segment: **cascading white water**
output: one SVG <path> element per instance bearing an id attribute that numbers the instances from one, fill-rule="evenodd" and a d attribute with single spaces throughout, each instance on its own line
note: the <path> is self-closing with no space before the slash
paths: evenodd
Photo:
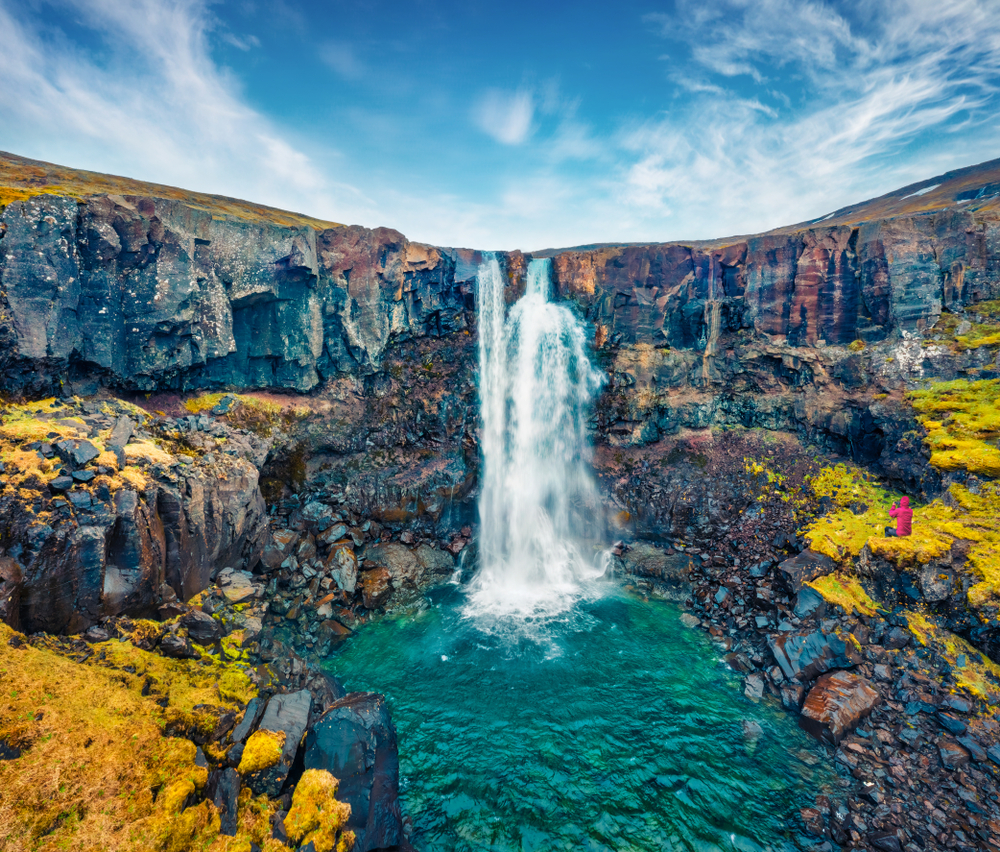
<path id="1" fill-rule="evenodd" d="M 473 612 L 524 616 L 553 614 L 564 610 L 579 596 L 579 581 L 601 572 L 587 552 L 587 541 L 595 542 L 601 534 L 600 503 L 591 471 L 587 426 L 588 410 L 604 378 L 588 361 L 583 327 L 568 307 L 549 301 L 551 260 L 531 260 L 525 293 L 504 319 L 504 280 L 497 259 L 486 260 L 478 271 L 477 299 L 483 465 L 480 504 L 480 569 L 469 595 Z"/>

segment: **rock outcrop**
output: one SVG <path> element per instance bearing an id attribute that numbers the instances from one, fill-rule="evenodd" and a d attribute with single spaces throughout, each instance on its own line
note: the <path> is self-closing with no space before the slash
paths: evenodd
<path id="1" fill-rule="evenodd" d="M 10 203 L 0 216 L 0 283 L 8 343 L 1 354 L 4 389 L 40 393 L 53 390 L 65 377 L 78 384 L 96 381 L 113 387 L 146 390 L 221 386 L 286 388 L 306 392 L 338 372 L 371 372 L 391 340 L 414 335 L 443 334 L 463 329 L 471 290 L 455 277 L 456 255 L 410 242 L 391 229 L 291 227 L 213 217 L 211 213 L 168 198 L 101 196 L 84 201 L 47 195 Z"/>

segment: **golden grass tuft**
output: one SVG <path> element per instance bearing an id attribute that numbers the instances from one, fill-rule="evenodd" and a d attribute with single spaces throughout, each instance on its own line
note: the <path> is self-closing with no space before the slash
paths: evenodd
<path id="1" fill-rule="evenodd" d="M 841 606 L 847 614 L 851 614 L 855 612 L 868 616 L 874 616 L 881 607 L 871 598 L 861 585 L 857 578 L 846 574 L 830 574 L 805 584 L 815 590 L 828 602 Z"/>
<path id="2" fill-rule="evenodd" d="M 306 769 L 296 786 L 291 806 L 284 822 L 289 839 L 298 844 L 312 843 L 317 852 L 349 852 L 354 846 L 355 836 L 353 832 L 342 830 L 351 814 L 350 806 L 335 799 L 339 783 L 327 770 Z"/>
<path id="3" fill-rule="evenodd" d="M 259 729 L 250 736 L 245 745 L 238 770 L 242 776 L 262 771 L 276 765 L 281 757 L 285 743 L 286 736 L 285 732 L 275 732 Z"/>
<path id="4" fill-rule="evenodd" d="M 160 464 L 168 467 L 173 465 L 175 461 L 174 457 L 165 451 L 153 441 L 131 441 L 124 448 L 126 459 L 130 462 L 141 461 L 143 460 L 155 464 Z"/>

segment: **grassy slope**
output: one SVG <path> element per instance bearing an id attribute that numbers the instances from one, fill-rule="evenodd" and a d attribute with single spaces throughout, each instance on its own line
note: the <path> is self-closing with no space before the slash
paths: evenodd
<path id="1" fill-rule="evenodd" d="M 102 195 L 143 196 L 176 200 L 195 208 L 207 211 L 217 218 L 228 218 L 257 223 L 269 223 L 291 227 L 309 226 L 319 230 L 342 227 L 338 224 L 295 213 L 231 198 L 186 190 L 127 178 L 85 171 L 33 160 L 0 151 L 0 209 L 13 201 L 23 200 L 34 195 L 49 194 L 80 198 Z"/>

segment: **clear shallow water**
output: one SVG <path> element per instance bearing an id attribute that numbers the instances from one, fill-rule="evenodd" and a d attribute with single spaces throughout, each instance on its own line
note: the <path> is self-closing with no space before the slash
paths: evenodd
<path id="1" fill-rule="evenodd" d="M 737 680 L 702 633 L 682 626 L 676 605 L 645 602 L 617 591 L 576 605 L 575 609 L 537 629 L 534 641 L 500 629 L 487 632 L 462 614 L 465 597 L 452 587 L 438 593 L 430 610 L 382 620 L 363 628 L 328 665 L 348 689 L 385 692 L 399 733 L 402 798 L 415 830 L 411 839 L 417 850 L 539 850 L 636 850 L 795 849 L 798 837 L 783 823 L 833 778 L 816 761 L 820 748 L 777 707 L 750 704 L 741 696 Z M 756 721 L 764 731 L 756 741 L 745 734 L 744 720 Z"/>

